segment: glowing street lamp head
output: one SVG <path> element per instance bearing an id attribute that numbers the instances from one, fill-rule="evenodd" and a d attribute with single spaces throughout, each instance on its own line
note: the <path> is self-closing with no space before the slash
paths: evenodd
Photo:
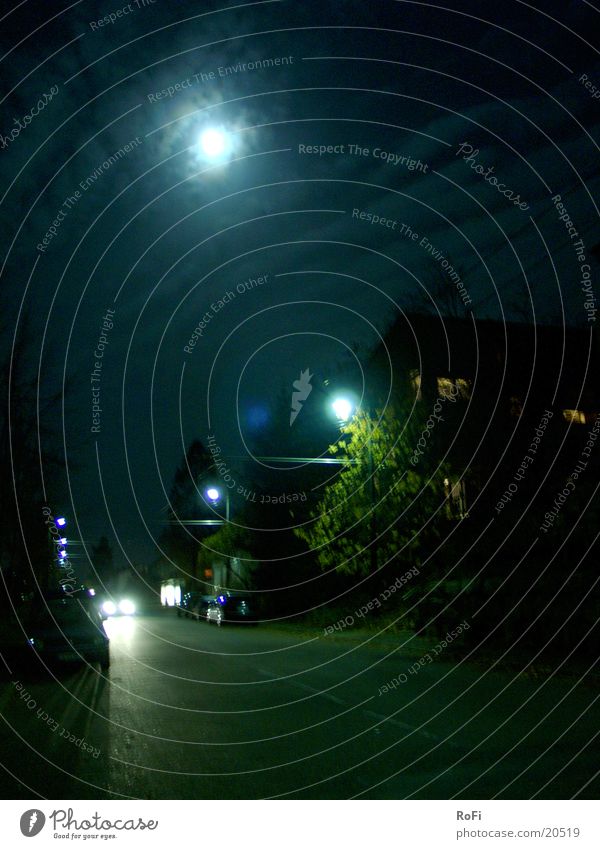
<path id="1" fill-rule="evenodd" d="M 219 500 L 220 496 L 220 493 L 218 489 L 214 488 L 211 488 L 207 489 L 206 494 L 209 499 L 210 500 L 215 502 Z"/>
<path id="2" fill-rule="evenodd" d="M 227 144 L 226 135 L 221 130 L 214 128 L 208 128 L 200 135 L 200 146 L 203 153 L 210 158 L 216 158 L 220 156 L 225 152 Z"/>
<path id="3" fill-rule="evenodd" d="M 332 407 L 338 419 L 343 422 L 348 421 L 352 414 L 353 406 L 349 400 L 344 398 L 339 398 L 332 403 Z"/>
<path id="4" fill-rule="evenodd" d="M 61 517 L 57 518 L 55 523 L 58 527 L 62 527 L 66 525 L 66 520 L 64 517 Z"/>

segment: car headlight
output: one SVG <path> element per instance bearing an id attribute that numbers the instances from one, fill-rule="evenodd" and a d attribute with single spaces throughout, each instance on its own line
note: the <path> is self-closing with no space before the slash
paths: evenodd
<path id="1" fill-rule="evenodd" d="M 112 601 L 108 600 L 102 604 L 102 610 L 106 615 L 110 616 L 115 614 L 117 610 L 116 604 Z"/>
<path id="2" fill-rule="evenodd" d="M 133 602 L 127 599 L 124 599 L 119 602 L 119 610 L 122 614 L 127 615 L 131 615 L 135 613 L 135 606 Z"/>

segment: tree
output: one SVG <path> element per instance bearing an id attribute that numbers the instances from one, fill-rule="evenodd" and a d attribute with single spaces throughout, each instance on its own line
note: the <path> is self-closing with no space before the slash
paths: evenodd
<path id="1" fill-rule="evenodd" d="M 242 525 L 229 522 L 222 525 L 217 532 L 210 535 L 204 540 L 199 552 L 198 559 L 199 565 L 212 573 L 212 579 L 206 582 L 222 589 L 254 589 L 255 575 L 259 566 L 251 552 L 256 543 L 255 533 Z"/>
<path id="2" fill-rule="evenodd" d="M 38 385 L 37 365 L 34 347 L 35 334 L 29 316 L 25 313 L 13 341 L 12 350 L 1 352 L 0 369 L 7 378 L 0 383 L 0 501 L 2 508 L 0 515 L 0 567 L 3 579 L 11 594 L 27 593 L 39 585 L 45 587 L 51 579 L 52 552 L 42 510 L 45 504 L 53 502 L 50 487 L 56 492 L 58 474 L 64 466 L 59 448 L 61 436 L 56 424 L 63 395 L 61 389 L 55 390 L 51 378 Z"/>
<path id="3" fill-rule="evenodd" d="M 112 550 L 108 538 L 104 535 L 101 536 L 97 545 L 92 548 L 92 561 L 97 577 L 101 580 L 104 585 L 111 582 L 115 575 Z"/>
<path id="4" fill-rule="evenodd" d="M 199 541 L 205 533 L 201 527 L 192 524 L 202 516 L 208 518 L 208 512 L 202 501 L 202 482 L 213 465 L 212 457 L 200 441 L 196 439 L 191 444 L 182 462 L 175 472 L 167 506 L 168 524 L 161 536 L 161 546 L 172 561 L 180 568 L 194 574 L 196 569 L 196 561 Z"/>
<path id="5" fill-rule="evenodd" d="M 343 462 L 342 470 L 335 481 L 325 489 L 321 501 L 312 514 L 310 523 L 296 529 L 296 534 L 316 552 L 318 561 L 323 569 L 335 569 L 339 573 L 366 576 L 393 561 L 405 568 L 419 563 L 430 542 L 439 535 L 435 516 L 445 517 L 442 481 L 448 470 L 430 465 L 425 458 L 421 464 L 413 464 L 415 448 L 424 424 L 399 406 L 389 406 L 375 417 L 359 410 L 350 421 L 342 427 L 343 439 L 328 449 L 333 454 L 339 454 Z"/>

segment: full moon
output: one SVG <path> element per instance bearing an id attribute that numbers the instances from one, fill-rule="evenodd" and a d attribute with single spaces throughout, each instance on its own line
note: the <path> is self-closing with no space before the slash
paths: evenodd
<path id="1" fill-rule="evenodd" d="M 200 137 L 200 146 L 204 154 L 209 157 L 214 158 L 219 156 L 226 150 L 226 136 L 222 131 L 214 128 L 211 128 L 204 131 Z"/>

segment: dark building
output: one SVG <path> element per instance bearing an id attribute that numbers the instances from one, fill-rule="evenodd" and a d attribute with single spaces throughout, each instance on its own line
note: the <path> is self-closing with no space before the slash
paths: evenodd
<path id="1" fill-rule="evenodd" d="M 597 623 L 598 535 L 600 512 L 597 491 L 600 480 L 600 365 L 597 341 L 593 330 L 405 314 L 389 330 L 371 358 L 367 376 L 367 405 L 379 410 L 386 396 L 416 422 L 411 439 L 423 433 L 422 423 L 438 413 L 417 462 L 425 475 L 439 476 L 440 499 L 445 498 L 446 526 L 439 531 L 439 544 L 423 536 L 423 560 L 427 578 L 419 609 L 419 624 L 430 622 L 438 615 L 443 623 L 467 615 L 473 623 L 472 639 L 508 644 L 523 639 L 570 649 L 576 646 L 594 647 L 593 633 Z"/>
<path id="2" fill-rule="evenodd" d="M 529 483 L 541 476 L 552 483 L 571 474 L 580 458 L 590 480 L 598 477 L 599 462 L 595 445 L 600 404 L 600 361 L 597 341 L 592 330 L 416 315 L 404 315 L 392 326 L 370 360 L 368 392 L 374 404 L 381 404 L 391 387 L 391 397 L 409 399 L 427 417 L 435 408 L 444 421 L 436 420 L 435 437 L 429 444 L 449 462 L 462 482 L 454 494 L 461 502 L 462 514 L 479 498 L 493 499 L 513 482 L 513 476 L 523 459 Z"/>

